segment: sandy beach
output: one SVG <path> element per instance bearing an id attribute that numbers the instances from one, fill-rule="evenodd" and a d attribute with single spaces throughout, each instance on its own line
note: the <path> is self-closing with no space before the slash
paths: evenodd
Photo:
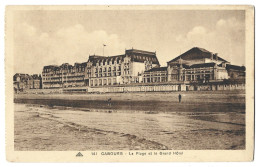
<path id="1" fill-rule="evenodd" d="M 218 150 L 227 149 L 245 149 L 245 95 L 243 92 L 231 91 L 225 94 L 208 92 L 182 92 L 182 102 L 178 103 L 177 92 L 156 94 L 151 93 L 121 94 L 95 94 L 85 95 L 81 94 L 67 95 L 15 95 L 15 105 L 15 150 L 50 150 L 54 151 L 73 150 L 159 150 L 163 149 L 194 150 L 214 149 Z M 112 98 L 112 103 L 110 107 L 107 103 L 107 98 Z"/>

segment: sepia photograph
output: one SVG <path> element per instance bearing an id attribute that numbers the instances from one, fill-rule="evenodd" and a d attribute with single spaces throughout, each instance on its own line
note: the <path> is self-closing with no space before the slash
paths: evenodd
<path id="1" fill-rule="evenodd" d="M 21 6 L 7 6 L 6 11 L 6 83 L 6 100 L 7 148 L 12 161 L 35 161 L 44 159 L 41 155 L 54 152 L 71 153 L 72 161 L 108 161 L 136 161 L 127 159 L 131 155 L 137 157 L 137 161 L 148 161 L 159 156 L 158 161 L 171 161 L 200 161 L 204 158 L 196 158 L 197 153 L 209 161 L 225 160 L 229 155 L 231 161 L 238 157 L 237 161 L 252 161 L 254 137 L 254 8 L 250 6 L 215 6 L 210 6 Z M 211 156 L 221 151 L 228 151 L 217 158 Z M 176 156 L 181 158 L 176 160 Z"/>

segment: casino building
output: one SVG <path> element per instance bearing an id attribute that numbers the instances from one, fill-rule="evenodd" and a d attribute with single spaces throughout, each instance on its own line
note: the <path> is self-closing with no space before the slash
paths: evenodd
<path id="1" fill-rule="evenodd" d="M 219 57 L 217 53 L 213 53 L 208 51 L 207 50 L 202 48 L 194 47 L 186 52 L 168 62 L 167 61 L 168 71 L 168 81 L 200 81 L 219 80 L 228 79 L 228 73 L 226 67 L 227 64 L 231 64 L 229 62 Z"/>
<path id="2" fill-rule="evenodd" d="M 201 82 L 205 83 L 206 82 L 213 82 L 222 81 L 226 79 L 240 79 L 245 80 L 245 66 L 238 66 L 232 65 L 227 61 L 223 58 L 219 57 L 217 53 L 213 53 L 205 49 L 197 47 L 195 47 L 178 56 L 167 63 L 167 67 L 155 68 L 149 70 L 144 72 L 144 83 L 155 82 L 159 82 L 178 83 Z"/>

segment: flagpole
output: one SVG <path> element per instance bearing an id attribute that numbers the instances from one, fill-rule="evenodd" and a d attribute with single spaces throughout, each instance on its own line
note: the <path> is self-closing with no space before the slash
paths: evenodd
<path id="1" fill-rule="evenodd" d="M 106 45 L 104 43 L 103 45 L 103 57 L 104 55 L 104 49 Z"/>
<path id="2" fill-rule="evenodd" d="M 105 46 L 108 46 L 105 44 L 103 44 L 103 57 L 104 55 L 104 50 Z"/>

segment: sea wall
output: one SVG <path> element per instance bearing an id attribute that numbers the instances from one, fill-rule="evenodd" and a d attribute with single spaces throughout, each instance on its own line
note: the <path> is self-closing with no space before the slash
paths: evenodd
<path id="1" fill-rule="evenodd" d="M 201 85 L 179 84 L 166 84 L 164 85 L 133 85 L 117 86 L 95 87 L 82 87 L 67 89 L 29 89 L 17 93 L 38 94 L 50 94 L 71 93 L 117 93 L 138 92 L 163 92 L 184 91 L 207 91 L 228 90 L 244 90 L 245 88 L 245 84 L 207 84 Z"/>
<path id="2" fill-rule="evenodd" d="M 26 89 L 21 92 L 17 92 L 20 93 L 35 94 L 56 94 L 63 93 L 63 90 L 61 89 Z"/>
<path id="3" fill-rule="evenodd" d="M 92 93 L 111 93 L 115 92 L 119 93 L 136 92 L 161 92 L 180 91 L 208 91 L 227 90 L 243 90 L 245 89 L 245 85 L 243 84 L 237 84 L 221 85 L 223 84 L 215 85 L 196 85 L 198 86 L 181 84 L 179 85 L 164 85 L 144 86 L 137 86 L 117 87 L 89 87 L 87 91 L 87 92 Z"/>

